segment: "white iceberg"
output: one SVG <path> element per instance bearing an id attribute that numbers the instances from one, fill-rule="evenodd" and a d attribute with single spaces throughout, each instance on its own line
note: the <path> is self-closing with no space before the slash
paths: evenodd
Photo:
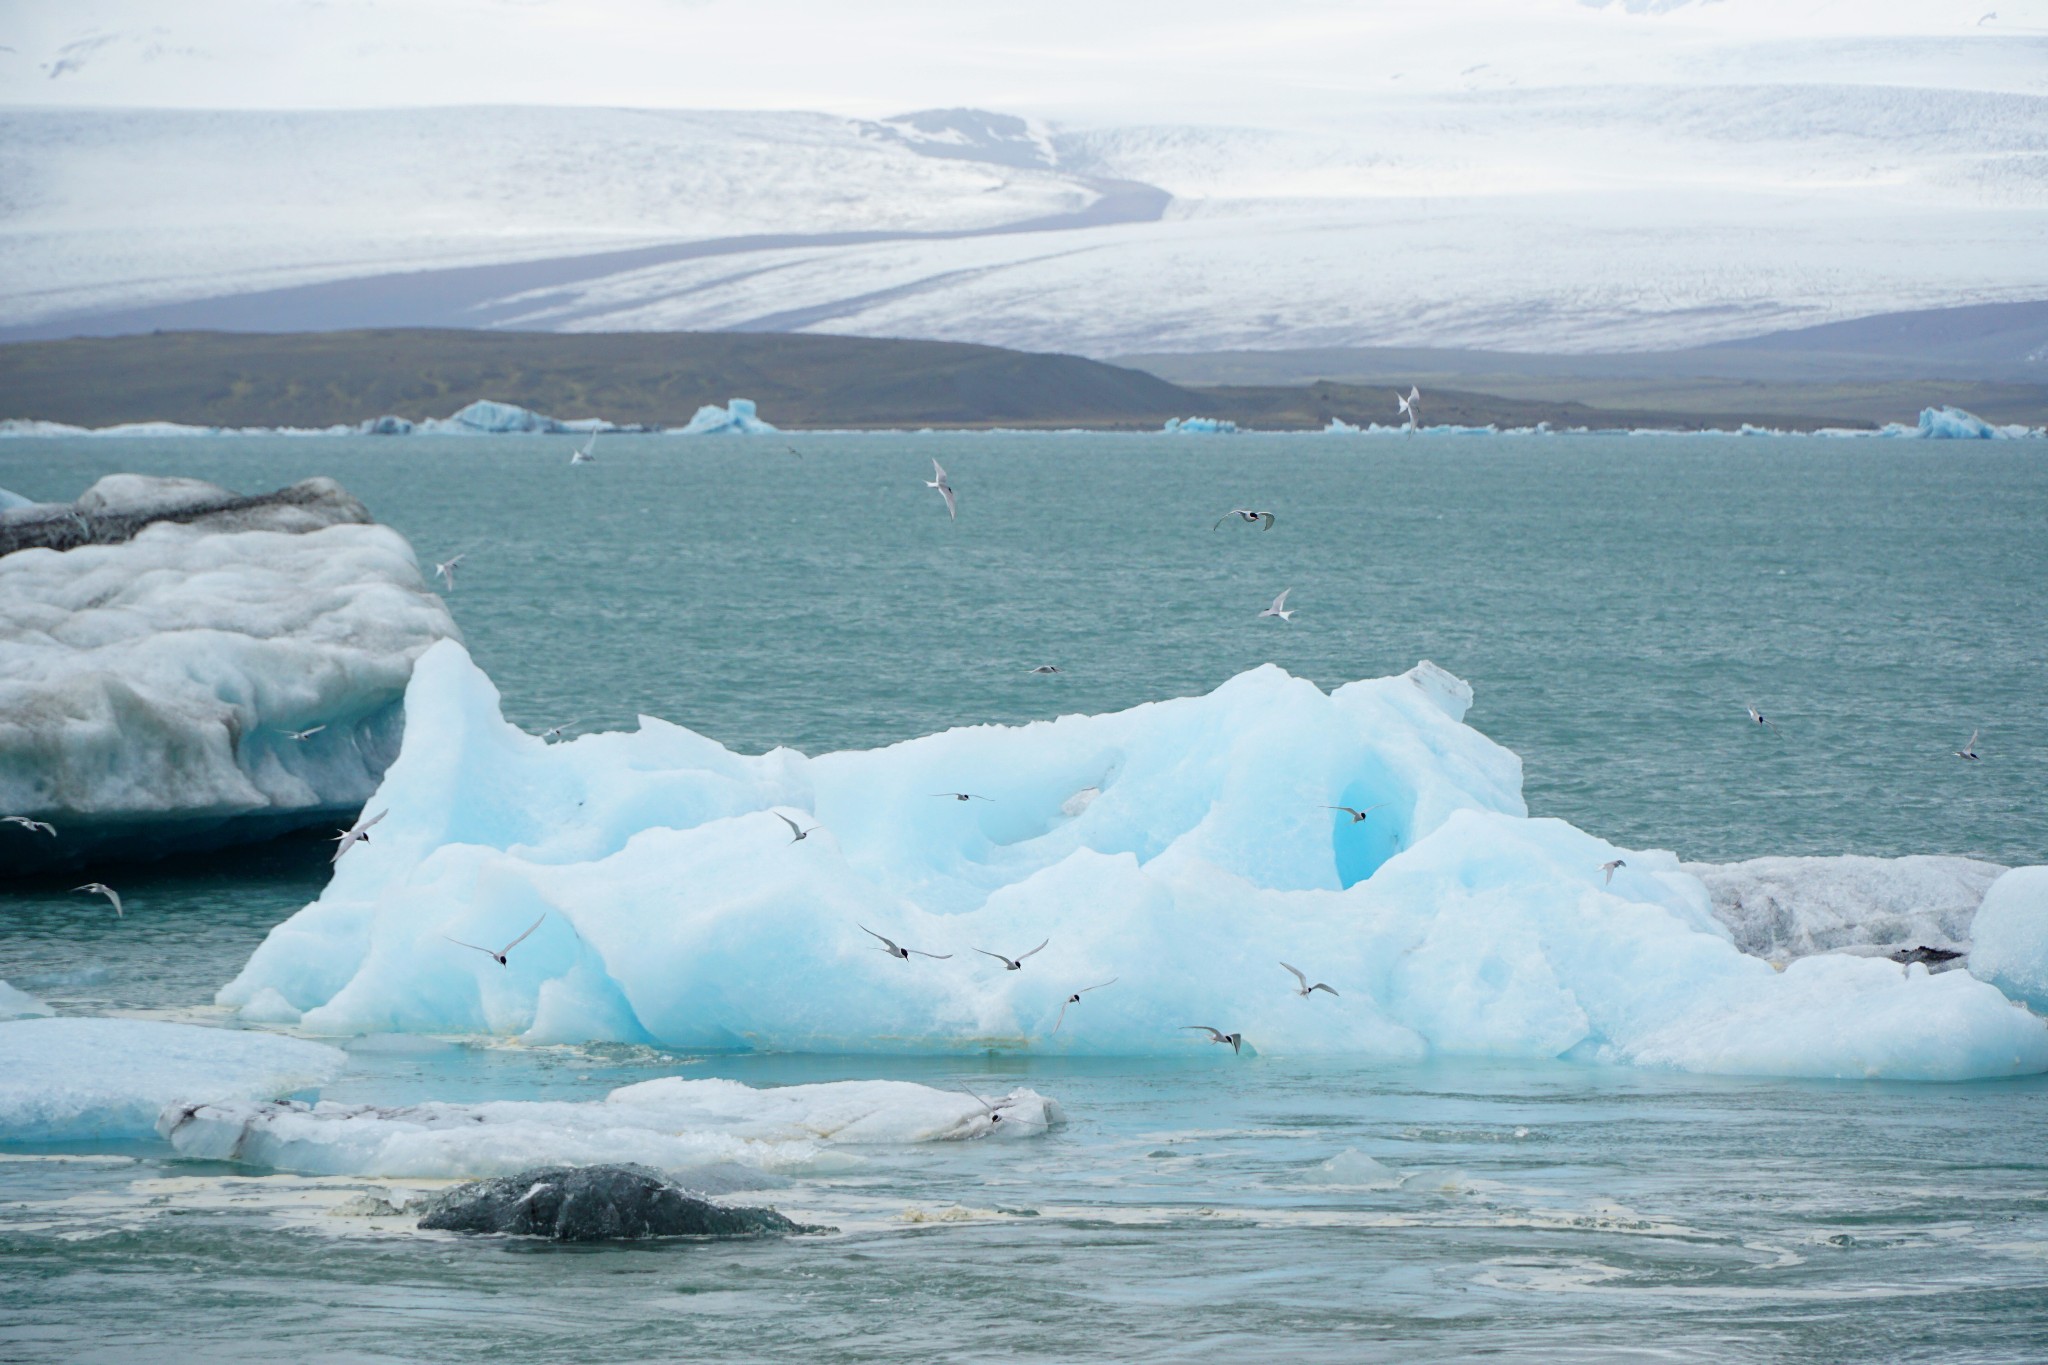
<path id="1" fill-rule="evenodd" d="M 431 1103 L 385 1108 L 329 1103 L 225 1103 L 167 1108 L 157 1129 L 184 1157 L 239 1161 L 302 1173 L 419 1177 L 469 1177 L 508 1174 L 536 1165 L 636 1162 L 668 1171 L 729 1163 L 782 1172 L 834 1164 L 832 1148 L 860 1145 L 1039 1136 L 1064 1119 L 1057 1103 L 1026 1088 L 985 1097 L 999 1116 L 965 1093 L 897 1081 L 852 1081 L 756 1089 L 732 1080 L 664 1078 L 617 1089 L 600 1101 L 503 1101 L 472 1104 Z"/>
<path id="2" fill-rule="evenodd" d="M 672 1046 L 854 1052 L 1198 1054 L 1217 1064 L 1235 1060 L 1179 1025 L 1211 1024 L 1242 1033 L 1264 1054 L 1575 1056 L 1727 1073 L 1953 1078 L 2048 1071 L 2048 1029 L 1982 981 L 1864 958 L 1808 957 L 1783 972 L 1736 949 L 1703 887 L 1670 853 L 1619 849 L 1559 821 L 1526 817 L 1517 758 L 1461 723 L 1471 690 L 1434 665 L 1325 692 L 1268 665 L 1202 696 L 1018 727 L 975 726 L 862 753 L 740 755 L 662 720 L 552 746 L 503 722 L 495 690 L 458 645 L 442 643 L 420 658 L 407 697 L 407 741 L 375 801 L 391 812 L 374 842 L 343 861 L 321 899 L 275 928 L 219 1000 L 298 1010 L 309 1032 L 429 1031 L 516 1034 L 533 1041 L 652 1040 Z M 1297 963 L 1343 995 L 1298 999 L 1280 961 Z M 502 944 L 539 921 L 505 966 L 446 940 Z M 1015 973 L 978 951 L 1016 953 L 1046 938 L 1051 945 Z M 889 957 L 868 931 L 950 959 Z M 1362 822 L 1322 807 L 1387 804 Z M 945 802 L 931 793 L 969 788 L 989 802 Z M 1630 864 L 1606 886 L 1599 866 L 1620 853 Z M 821 827 L 794 842 L 781 813 Z M 1067 994 L 1114 978 L 1115 984 L 1063 1007 Z"/>
<path id="3" fill-rule="evenodd" d="M 260 1033 L 128 1019 L 60 1018 L 0 1022 L 0 1143 L 46 1143 L 138 1138 L 153 1135 L 160 1115 L 167 1106 L 218 1101 L 270 1099 L 317 1087 L 338 1075 L 348 1059 L 340 1050 L 314 1042 Z"/>
<path id="4" fill-rule="evenodd" d="M 1714 912 L 1744 952 L 1781 962 L 1812 954 L 1852 948 L 1930 947 L 1967 951 L 1972 921 L 1988 889 L 2007 870 L 1999 864 L 1968 858 L 1938 856 L 1852 857 L 1765 857 L 1732 864 L 1686 863 L 1683 869 L 1701 878 L 1712 898 Z"/>
<path id="5" fill-rule="evenodd" d="M 1973 923 L 1974 940 L 1969 963 L 1971 973 L 2037 1010 L 2048 1011 L 2048 865 L 2012 869 L 1996 881 L 1988 891 Z"/>
<path id="6" fill-rule="evenodd" d="M 1170 418 L 1163 424 L 1162 432 L 1166 434 L 1237 434 L 1240 427 L 1232 420 L 1205 417 L 1189 417 L 1185 418 Z"/>
<path id="7" fill-rule="evenodd" d="M 43 1001 L 13 986 L 4 980 L 0 980 L 0 1021 L 51 1016 L 55 1012 Z"/>
<path id="8" fill-rule="evenodd" d="M 98 842 L 146 853 L 153 842 L 191 844 L 293 828 L 362 806 L 398 750 L 404 689 L 414 659 L 433 642 L 457 634 L 444 602 L 427 589 L 409 544 L 390 528 L 335 518 L 362 515 L 360 505 L 323 480 L 316 503 L 262 503 L 181 522 L 147 520 L 233 496 L 197 481 L 111 476 L 49 523 L 39 507 L 0 515 L 0 531 L 71 536 L 141 527 L 120 543 L 25 549 L 0 556 L 0 810 L 38 815 L 59 826 L 59 840 L 11 840 L 26 857 L 78 857 Z"/>
<path id="9" fill-rule="evenodd" d="M 732 434 L 776 434 L 779 429 L 758 418 L 755 404 L 751 399 L 733 398 L 725 408 L 710 404 L 701 406 L 687 425 L 669 430 L 668 434 L 689 435 Z"/>

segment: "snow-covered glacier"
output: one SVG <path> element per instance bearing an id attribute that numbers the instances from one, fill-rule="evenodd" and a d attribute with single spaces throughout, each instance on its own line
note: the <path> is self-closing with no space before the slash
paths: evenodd
<path id="1" fill-rule="evenodd" d="M 7 826 L 5 866 L 12 872 L 107 852 L 135 854 L 268 835 L 361 807 L 399 750 L 404 690 L 414 659 L 432 643 L 457 634 L 446 605 L 425 586 L 411 547 L 330 481 L 315 480 L 267 498 L 241 499 L 209 483 L 118 475 L 103 479 L 74 504 L 28 507 L 0 514 L 0 539 L 31 546 L 0 555 L 0 813 L 33 815 L 58 827 L 54 838 Z"/>
<path id="2" fill-rule="evenodd" d="M 517 1035 L 532 1042 L 649 1041 L 677 1047 L 863 1052 L 1189 1054 L 1220 1064 L 1236 1059 L 1189 1024 L 1243 1034 L 1248 1052 L 1559 1057 L 1747 1074 L 1961 1078 L 2048 1071 L 2048 1026 L 1983 980 L 1833 954 L 1774 965 L 1737 949 L 1701 882 L 1664 851 L 1619 849 L 1562 821 L 1527 817 L 1518 758 L 1463 723 L 1471 690 L 1434 665 L 1325 692 L 1270 665 L 1238 676 L 1208 695 L 1016 727 L 969 726 L 867 752 L 739 754 L 663 720 L 551 746 L 504 723 L 494 687 L 452 641 L 421 656 L 407 694 L 407 739 L 370 808 L 389 812 L 376 841 L 349 854 L 320 899 L 274 929 L 219 1001 L 320 1035 L 402 1030 Z M 1338 991 L 1301 998 L 1283 961 Z M 891 956 L 875 935 L 935 956 Z M 503 965 L 486 952 L 521 937 Z"/>

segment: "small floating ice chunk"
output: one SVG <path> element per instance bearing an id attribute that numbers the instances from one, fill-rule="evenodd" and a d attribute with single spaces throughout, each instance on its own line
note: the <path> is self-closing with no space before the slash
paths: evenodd
<path id="1" fill-rule="evenodd" d="M 1404 1176 L 1401 1172 L 1354 1148 L 1348 1148 L 1320 1164 L 1313 1171 L 1314 1183 L 1365 1188 L 1392 1188 L 1401 1184 Z"/>
<path id="2" fill-rule="evenodd" d="M 127 1019 L 55 1018 L 0 1023 L 0 1142 L 65 1142 L 150 1136 L 166 1106 L 200 1102 L 268 1099 L 320 1086 L 335 1077 L 347 1062 L 344 1052 L 318 1043 L 260 1033 Z"/>
<path id="3" fill-rule="evenodd" d="M 1994 985 L 2011 998 L 2048 1013 L 2048 865 L 2013 868 L 1993 883 L 1976 915 L 1969 969 L 1975 976 Z"/>
<path id="4" fill-rule="evenodd" d="M 894 1081 L 855 1081 L 756 1089 L 732 1080 L 665 1078 L 616 1089 L 601 1101 L 506 1101 L 475 1104 L 429 1103 L 398 1107 L 289 1103 L 229 1103 L 165 1110 L 159 1131 L 186 1157 L 239 1160 L 302 1173 L 420 1177 L 510 1174 L 534 1165 L 630 1162 L 671 1170 L 729 1163 L 772 1170 L 810 1169 L 834 1163 L 830 1149 L 843 1146 L 1039 1136 L 1064 1120 L 1057 1102 L 1024 1088 L 1000 1098 L 1001 1123 L 991 1123 L 980 1103 L 965 1093 Z"/>
<path id="5" fill-rule="evenodd" d="M 1207 417 L 1188 417 L 1184 418 L 1170 418 L 1163 425 L 1162 432 L 1166 434 L 1236 434 L 1240 429 L 1233 420 Z"/>

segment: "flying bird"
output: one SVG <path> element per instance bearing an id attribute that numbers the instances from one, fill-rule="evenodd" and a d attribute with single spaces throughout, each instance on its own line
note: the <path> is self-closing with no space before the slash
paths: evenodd
<path id="1" fill-rule="evenodd" d="M 284 732 L 287 738 L 295 741 L 304 742 L 329 727 L 325 723 L 302 730 L 288 730 Z"/>
<path id="2" fill-rule="evenodd" d="M 577 718 L 571 721 L 547 728 L 540 732 L 540 736 L 546 743 L 552 743 L 564 737 L 566 733 L 581 722 Z"/>
<path id="3" fill-rule="evenodd" d="M 1034 675 L 1042 675 L 1057 674 L 1062 671 L 1057 665 L 1045 664 L 1033 668 L 1027 671 Z"/>
<path id="4" fill-rule="evenodd" d="M 369 839 L 368 831 L 388 814 L 388 809 L 365 819 L 360 819 L 350 828 L 337 833 L 338 846 L 330 861 L 337 864 L 342 856 L 357 842 L 367 843 Z"/>
<path id="5" fill-rule="evenodd" d="M 1236 1032 L 1224 1033 L 1211 1026 L 1201 1025 L 1189 1025 L 1182 1028 L 1204 1031 L 1210 1035 L 1208 1041 L 1232 1046 L 1234 1053 L 1241 1053 L 1242 1035 Z"/>
<path id="6" fill-rule="evenodd" d="M 1384 807 L 1391 803 L 1376 803 L 1375 805 L 1362 809 L 1341 805 L 1326 805 L 1322 808 L 1344 811 L 1350 815 L 1353 823 L 1363 822 L 1371 812 Z"/>
<path id="7" fill-rule="evenodd" d="M 1002 1115 L 1001 1108 L 1011 1102 L 1006 1100 L 996 1104 L 991 1104 L 969 1088 L 963 1083 L 956 1083 L 962 1091 L 978 1102 L 987 1111 L 991 1125 L 998 1124 L 1002 1121 Z"/>
<path id="8" fill-rule="evenodd" d="M 1057 1017 L 1053 1033 L 1057 1033 L 1063 1021 L 1065 1011 L 1068 1006 L 1079 1003 L 1082 995 L 1091 991 L 1100 989 L 1114 983 L 1120 978 L 1111 978 L 1110 980 L 1082 989 L 1071 994 L 1063 1001 Z"/>
<path id="9" fill-rule="evenodd" d="M 1312 985 L 1308 982 L 1306 977 L 1300 970 L 1282 961 L 1282 966 L 1295 977 L 1299 985 L 1296 994 L 1306 999 L 1315 991 L 1321 990 L 1336 996 L 1340 994 L 1325 983 L 1318 982 Z"/>
<path id="10" fill-rule="evenodd" d="M 1610 885 L 1615 871 L 1627 867 L 1625 861 L 1621 859 L 1615 859 L 1602 864 L 1600 868 L 1606 876 L 1603 884 Z"/>
<path id="11" fill-rule="evenodd" d="M 932 794 L 937 798 L 949 797 L 960 802 L 965 802 L 975 799 L 989 801 L 993 799 L 977 794 L 962 792 L 948 792 Z"/>
<path id="12" fill-rule="evenodd" d="M 914 950 L 901 947 L 892 940 L 869 929 L 862 925 L 863 931 L 878 939 L 883 946 L 880 950 L 906 962 L 913 955 L 923 956 L 937 960 L 948 960 L 953 954 L 933 954 L 919 950 Z"/>
<path id="13" fill-rule="evenodd" d="M 1037 946 L 1013 959 L 1001 954 L 985 950 L 975 949 L 976 952 L 996 958 L 1004 963 L 1007 971 L 1020 971 L 1023 961 L 1043 950 L 1050 943 L 1048 938 Z"/>
<path id="14" fill-rule="evenodd" d="M 1776 733 L 1777 727 L 1771 722 L 1754 706 L 1747 706 L 1747 713 L 1752 722 L 1758 725 L 1767 727 Z"/>
<path id="15" fill-rule="evenodd" d="M 94 881 L 72 889 L 77 892 L 97 894 L 106 897 L 114 909 L 118 918 L 124 917 L 123 903 L 118 893 L 103 883 Z"/>
<path id="16" fill-rule="evenodd" d="M 1419 389 L 1412 385 L 1407 396 L 1396 395 L 1400 413 L 1408 416 L 1410 429 L 1415 429 L 1419 424 L 1419 408 L 1420 398 Z"/>
<path id="17" fill-rule="evenodd" d="M 936 490 L 942 495 L 949 512 L 949 518 L 957 520 L 957 500 L 956 493 L 950 485 L 946 472 L 936 459 L 932 459 L 936 478 L 925 482 L 926 486 Z"/>
<path id="18" fill-rule="evenodd" d="M 1263 521 L 1262 529 L 1271 529 L 1276 519 L 1274 513 L 1242 508 L 1234 508 L 1229 512 L 1217 520 L 1212 527 L 1212 532 L 1234 516 L 1247 524 L 1257 524 Z"/>
<path id="19" fill-rule="evenodd" d="M 1973 730 L 1970 739 L 1962 749 L 1954 752 L 1957 757 L 1976 762 L 1981 756 L 1976 752 L 1975 747 L 1979 731 Z"/>
<path id="20" fill-rule="evenodd" d="M 803 458 L 802 453 L 791 445 L 785 444 L 785 450 L 792 455 L 798 458 Z"/>
<path id="21" fill-rule="evenodd" d="M 444 936 L 452 943 L 482 952 L 494 959 L 501 966 L 508 966 L 507 956 L 511 950 L 533 933 L 547 917 L 544 911 L 524 932 L 500 949 L 494 950 Z"/>
<path id="22" fill-rule="evenodd" d="M 1258 613 L 1258 619 L 1276 617 L 1285 621 L 1290 621 L 1294 611 L 1285 608 L 1285 602 L 1292 588 L 1282 592 L 1269 607 Z"/>
<path id="23" fill-rule="evenodd" d="M 594 449 L 599 432 L 593 431 L 587 443 L 573 452 L 570 461 L 572 465 L 594 462 Z"/>
<path id="24" fill-rule="evenodd" d="M 9 823 L 17 825 L 32 833 L 40 831 L 53 837 L 57 834 L 54 826 L 46 822 L 36 820 L 30 817 L 19 815 L 8 815 L 0 818 L 0 823 Z"/>
<path id="25" fill-rule="evenodd" d="M 773 812 L 791 829 L 793 837 L 791 843 L 799 842 L 807 838 L 809 834 L 821 827 L 815 825 L 809 829 L 803 829 L 793 820 L 779 812 Z"/>
<path id="26" fill-rule="evenodd" d="M 455 555 L 450 561 L 435 564 L 433 573 L 442 579 L 448 591 L 452 591 L 455 585 L 455 575 L 457 567 L 466 557 L 466 552 Z"/>

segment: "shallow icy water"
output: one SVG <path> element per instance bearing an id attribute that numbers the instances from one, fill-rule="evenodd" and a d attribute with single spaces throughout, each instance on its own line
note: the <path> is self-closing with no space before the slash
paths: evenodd
<path id="1" fill-rule="evenodd" d="M 567 439 L 0 442 L 0 488 L 63 499 L 114 469 L 197 475 L 250 491 L 331 472 L 433 559 L 468 551 L 453 608 L 516 721 L 620 726 L 647 710 L 744 748 L 864 746 L 952 724 L 1103 710 L 1206 688 L 1266 658 L 1328 685 L 1433 659 L 1474 682 L 1473 723 L 1524 757 L 1530 807 L 1619 840 L 1713 860 L 1772 853 L 1971 853 L 2011 863 L 2045 861 L 2048 465 L 2034 447 L 1568 437 L 1505 440 L 821 435 L 720 443 L 608 438 L 596 467 L 569 469 Z M 671 1058 L 630 1049 L 362 1047 L 330 1099 L 588 1098 L 656 1074 L 729 1075 L 757 1085 L 878 1075 L 1000 1089 L 1020 1079 L 1064 1104 L 1071 1124 L 1041 1139 L 862 1150 L 858 1167 L 748 1194 L 842 1233 L 780 1245 L 573 1251 L 428 1239 L 320 1209 L 360 1189 L 166 1159 L 152 1148 L 81 1162 L 0 1153 L 0 1359 L 271 1357 L 284 1339 L 342 1358 L 1238 1358 L 1282 1351 L 1301 1358 L 2033 1359 L 2048 1343 L 2048 1082 L 1931 1086 L 1731 1081 L 1565 1066 L 1382 1067 L 1192 1050 L 1185 1062 L 1015 1063 L 852 1058 Z M 0 975 L 77 1014 L 136 1009 L 196 1018 L 266 930 L 318 891 L 325 867 L 317 839 L 162 869 L 122 871 L 126 921 L 57 885 L 0 889 Z M 920 484 L 936 454 L 963 495 L 957 526 Z M 1273 532 L 1209 528 L 1232 505 L 1275 508 Z M 1301 614 L 1289 625 L 1252 618 L 1283 586 Z M 1775 738 L 1744 722 L 1753 700 L 1784 727 Z M 1977 727 L 1983 763 L 1948 755 Z"/>

